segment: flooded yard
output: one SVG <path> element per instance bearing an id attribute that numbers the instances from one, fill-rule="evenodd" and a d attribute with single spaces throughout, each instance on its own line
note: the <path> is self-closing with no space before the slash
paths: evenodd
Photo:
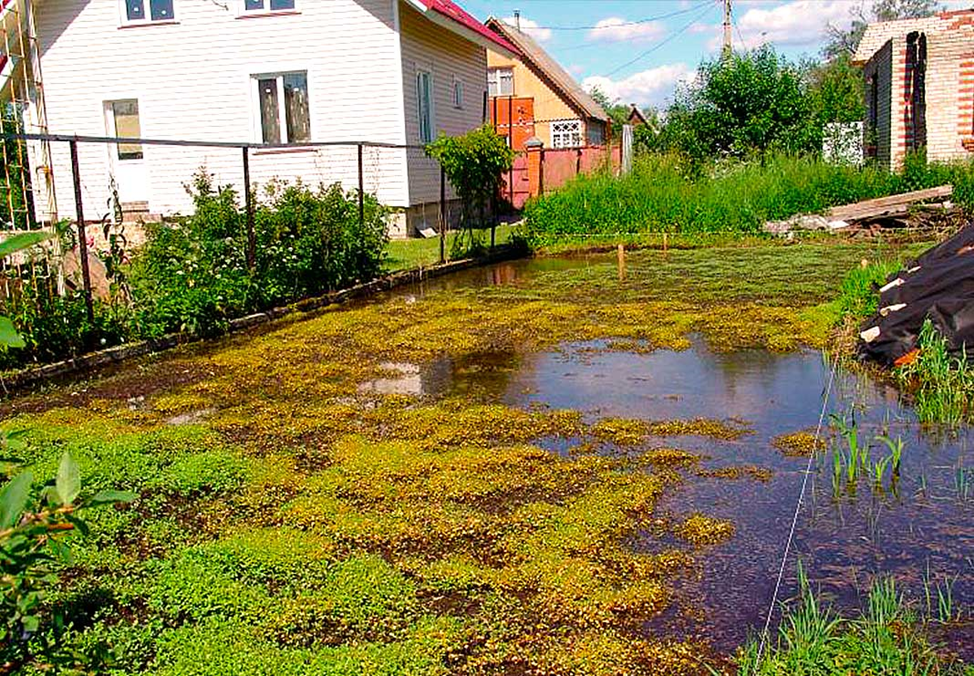
<path id="1" fill-rule="evenodd" d="M 872 579 L 893 576 L 918 604 L 949 591 L 954 613 L 966 618 L 974 591 L 974 453 L 968 429 L 922 428 L 899 392 L 857 368 L 836 367 L 822 355 L 834 319 L 828 307 L 845 269 L 888 251 L 859 245 L 644 253 L 631 256 L 624 281 L 609 257 L 549 258 L 475 270 L 376 299 L 164 355 L 6 404 L 6 428 L 27 430 L 37 474 L 51 473 L 63 448 L 78 456 L 87 485 L 132 488 L 142 496 L 130 509 L 113 510 L 93 520 L 94 537 L 81 544 L 62 603 L 81 611 L 78 646 L 111 643 L 122 673 L 484 673 L 699 674 L 732 669 L 728 657 L 763 625 L 809 458 L 812 472 L 799 516 L 781 599 L 796 595 L 799 560 L 812 587 L 841 610 L 859 610 Z M 869 461 L 880 464 L 901 443 L 901 459 L 871 475 L 836 479 L 834 460 L 851 440 L 870 446 Z M 967 660 L 973 660 L 970 625 L 952 621 L 936 639 Z M 827 394 L 821 449 L 813 440 Z"/>

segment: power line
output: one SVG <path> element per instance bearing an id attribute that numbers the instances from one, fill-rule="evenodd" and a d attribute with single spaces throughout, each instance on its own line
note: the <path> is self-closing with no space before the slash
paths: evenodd
<path id="1" fill-rule="evenodd" d="M 703 7 L 704 11 L 697 14 L 686 24 L 680 29 L 649 49 L 641 53 L 631 60 L 604 74 L 604 77 L 609 77 L 645 58 L 645 57 L 661 48 L 685 32 L 711 10 L 722 0 L 712 0 Z"/>
<path id="2" fill-rule="evenodd" d="M 582 26 L 554 25 L 524 26 L 528 30 L 557 30 L 564 31 L 597 30 L 611 29 L 621 27 L 639 25 L 659 20 L 670 18 L 691 12 L 697 9 L 703 4 L 707 4 L 708 0 L 704 0 L 689 7 L 656 16 L 629 21 L 625 21 L 609 24 Z"/>

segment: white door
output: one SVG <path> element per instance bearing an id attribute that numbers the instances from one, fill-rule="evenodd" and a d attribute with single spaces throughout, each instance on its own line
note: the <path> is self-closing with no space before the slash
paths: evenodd
<path id="1" fill-rule="evenodd" d="M 121 143 L 109 147 L 113 174 L 117 188 L 120 203 L 148 202 L 149 195 L 148 182 L 148 174 L 141 143 Z M 131 138 L 141 138 L 141 129 L 138 99 L 126 99 L 106 102 L 105 107 L 107 132 L 111 137 Z"/>

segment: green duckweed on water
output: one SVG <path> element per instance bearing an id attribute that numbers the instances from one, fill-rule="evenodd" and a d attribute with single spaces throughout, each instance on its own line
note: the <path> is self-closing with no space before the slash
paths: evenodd
<path id="1" fill-rule="evenodd" d="M 93 378 L 8 402 L 5 429 L 26 430 L 34 476 L 52 477 L 64 449 L 80 462 L 86 490 L 114 487 L 139 492 L 137 502 L 91 515 L 92 536 L 81 540 L 55 599 L 76 621 L 69 640 L 80 653 L 94 656 L 102 643 L 114 648 L 106 671 L 121 674 L 700 674 L 727 664 L 702 638 L 678 639 L 645 628 L 672 606 L 672 577 L 694 570 L 715 544 L 734 536 L 735 525 L 700 512 L 657 525 L 659 500 L 703 472 L 730 480 L 762 481 L 763 467 L 700 468 L 706 454 L 679 448 L 681 441 L 748 443 L 747 422 L 728 419 L 642 420 L 589 417 L 578 411 L 506 406 L 485 386 L 435 395 L 363 389 L 362 384 L 396 376 L 390 364 L 424 365 L 444 355 L 459 361 L 481 353 L 519 355 L 571 341 L 604 340 L 605 349 L 685 349 L 697 333 L 716 351 L 754 348 L 782 351 L 825 344 L 836 317 L 829 305 L 845 272 L 864 258 L 889 253 L 871 244 L 631 253 L 624 283 L 604 257 L 561 270 L 557 265 L 498 287 L 463 286 L 333 309 L 203 345 L 179 349 Z M 629 546 L 637 531 L 660 531 L 662 547 L 648 553 Z M 561 456 L 541 447 L 551 438 L 577 449 Z M 620 452 L 590 452 L 607 444 Z"/>

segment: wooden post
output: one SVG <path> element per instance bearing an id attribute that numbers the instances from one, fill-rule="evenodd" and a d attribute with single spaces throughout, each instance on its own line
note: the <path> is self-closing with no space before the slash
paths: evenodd
<path id="1" fill-rule="evenodd" d="M 251 189 L 249 161 L 249 148 L 245 145 L 242 149 L 243 167 L 243 174 L 245 201 L 247 240 L 247 248 L 246 255 L 248 270 L 253 271 L 256 264 L 256 242 L 254 222 L 254 213 Z"/>
<path id="2" fill-rule="evenodd" d="M 577 177 L 581 172 L 582 150 L 577 148 L 576 153 L 576 161 L 575 174 Z"/>
<path id="3" fill-rule="evenodd" d="M 542 196 L 545 194 L 544 185 L 544 177 L 545 155 L 545 149 L 542 147 L 540 151 L 539 164 L 538 181 L 539 185 L 538 190 L 538 194 Z"/>
<path id="4" fill-rule="evenodd" d="M 85 225 L 82 200 L 82 188 L 81 184 L 77 144 L 76 140 L 69 141 L 77 219 L 77 227 L 79 243 L 79 255 L 87 319 L 90 323 L 94 321 L 93 304 Z"/>
<path id="5" fill-rule="evenodd" d="M 668 236 L 667 232 L 664 231 L 662 234 L 663 238 L 663 251 L 664 255 L 667 252 L 668 248 Z"/>
<path id="6" fill-rule="evenodd" d="M 440 264 L 445 263 L 446 259 L 445 254 L 446 214 L 445 204 L 446 202 L 446 194 L 445 187 L 446 181 L 445 174 L 445 170 L 441 164 L 440 175 L 439 218 L 440 232 Z"/>
<path id="7" fill-rule="evenodd" d="M 623 244 L 618 244 L 617 250 L 618 266 L 618 276 L 620 281 L 625 280 L 626 276 L 625 250 Z"/>

